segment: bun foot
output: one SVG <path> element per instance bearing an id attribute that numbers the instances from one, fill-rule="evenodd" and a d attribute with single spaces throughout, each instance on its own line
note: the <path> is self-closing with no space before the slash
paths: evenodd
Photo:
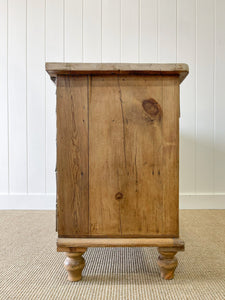
<path id="1" fill-rule="evenodd" d="M 81 252 L 77 252 L 73 253 L 66 252 L 66 258 L 64 264 L 64 266 L 66 270 L 68 273 L 68 280 L 74 282 L 74 281 L 78 281 L 82 279 L 82 271 L 85 265 L 85 259 L 81 256 L 83 255 L 85 251 Z"/>
<path id="2" fill-rule="evenodd" d="M 160 269 L 161 275 L 162 278 L 166 280 L 170 280 L 174 278 L 174 272 L 178 264 L 177 258 L 175 256 L 177 252 L 177 249 L 173 248 L 158 248 L 158 251 L 160 254 L 158 258 L 158 265 Z"/>

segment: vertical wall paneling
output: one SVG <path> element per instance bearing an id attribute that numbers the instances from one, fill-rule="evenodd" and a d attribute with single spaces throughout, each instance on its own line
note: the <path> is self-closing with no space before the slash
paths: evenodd
<path id="1" fill-rule="evenodd" d="M 140 0 L 140 62 L 145 63 L 153 63 L 157 62 L 157 34 L 158 26 L 157 21 L 158 23 L 157 10 L 157 0 Z"/>
<path id="2" fill-rule="evenodd" d="M 44 69 L 45 61 L 45 42 L 44 37 L 45 27 L 44 29 L 45 21 L 45 0 L 27 0 L 27 127 L 28 163 L 27 167 L 28 175 L 28 192 L 35 193 L 45 192 L 45 67 Z"/>
<path id="3" fill-rule="evenodd" d="M 68 62 L 82 62 L 82 54 L 83 56 L 82 49 L 83 40 L 82 33 L 82 17 L 83 11 L 82 4 L 82 0 L 64 0 L 65 2 L 65 9 L 64 30 L 65 38 L 64 36 L 65 46 L 65 61 Z"/>
<path id="4" fill-rule="evenodd" d="M 121 62 L 136 62 L 136 64 L 139 60 L 139 49 L 140 43 L 139 39 L 140 23 L 140 8 L 139 4 L 140 4 L 139 0 L 121 0 L 121 31 L 122 37 L 121 35 L 122 40 L 121 47 Z"/>
<path id="5" fill-rule="evenodd" d="M 180 121 L 180 193 L 187 193 L 190 191 L 195 191 L 195 144 L 196 116 L 196 74 L 195 70 L 196 60 L 196 0 L 179 0 L 177 8 L 177 61 L 188 63 L 190 71 L 189 75 L 181 85 L 180 90 L 181 95 L 180 100 L 180 112 L 181 116 Z"/>
<path id="6" fill-rule="evenodd" d="M 176 61 L 176 0 L 158 0 L 158 62 L 165 63 L 177 62 Z"/>
<path id="7" fill-rule="evenodd" d="M 8 19 L 7 17 L 8 13 L 7 8 L 7 1 L 3 0 L 0 0 L 0 137 L 1 141 L 0 154 L 0 170 L 1 168 L 0 177 L 0 193 L 8 193 L 8 97 L 7 86 L 8 82 L 7 77 L 7 60 L 8 62 L 7 53 L 8 49 L 7 48 L 8 40 L 7 33 L 8 35 L 7 28 Z"/>
<path id="8" fill-rule="evenodd" d="M 45 23 L 46 29 L 45 36 L 46 58 L 46 62 L 62 62 L 64 59 L 64 39 L 63 35 L 64 31 L 64 5 L 63 0 L 46 0 L 46 16 Z M 46 73 L 46 193 L 55 193 L 55 175 L 56 153 L 56 97 L 55 93 L 56 89 L 54 84 Z"/>
<path id="9" fill-rule="evenodd" d="M 215 15 L 215 75 L 214 80 L 215 86 L 214 88 L 215 94 L 214 125 L 214 156 L 215 170 L 214 177 L 215 191 L 218 193 L 225 193 L 225 119 L 224 115 L 225 111 L 225 95 L 224 91 L 225 63 L 225 1 L 221 0 L 216 0 Z"/>
<path id="10" fill-rule="evenodd" d="M 198 0 L 197 3 L 197 59 L 196 63 L 197 69 L 197 96 L 196 103 L 197 107 L 196 114 L 197 121 L 196 134 L 196 191 L 200 193 L 208 193 L 213 192 L 213 133 L 214 99 L 214 0 Z"/>
<path id="11" fill-rule="evenodd" d="M 27 81 L 26 71 L 26 0 L 16 1 L 18 0 L 8 0 L 8 90 L 9 112 L 9 166 L 10 170 L 9 175 L 9 182 L 10 192 L 15 193 L 27 193 L 27 142 L 26 135 L 27 131 L 26 108 L 26 79 Z"/>
<path id="12" fill-rule="evenodd" d="M 120 25 L 121 19 L 121 0 L 113 0 L 115 1 L 107 0 L 102 0 L 102 62 L 120 62 L 120 55 L 121 27 L 121 23 Z"/>
<path id="13" fill-rule="evenodd" d="M 101 27 L 102 22 L 101 15 L 102 5 L 101 0 L 83 0 L 83 58 L 84 62 L 101 62 L 102 57 L 101 56 L 101 42 L 102 44 Z"/>

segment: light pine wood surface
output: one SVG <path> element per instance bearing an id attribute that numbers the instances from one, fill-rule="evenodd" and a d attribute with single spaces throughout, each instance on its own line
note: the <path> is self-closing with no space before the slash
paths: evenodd
<path id="1" fill-rule="evenodd" d="M 175 64 L 160 64 L 152 63 L 154 64 L 146 63 L 137 63 L 139 64 L 133 63 L 61 63 L 47 62 L 46 65 L 46 69 L 48 73 L 53 80 L 54 81 L 58 74 L 63 74 L 72 75 L 85 74 L 92 75 L 96 74 L 100 75 L 113 74 L 128 75 L 126 74 L 153 75 L 178 75 L 181 83 L 187 75 L 189 71 L 189 68 L 187 64 L 183 64 L 179 63 Z"/>
<path id="2" fill-rule="evenodd" d="M 64 266 L 66 270 L 68 273 L 68 280 L 71 281 L 77 281 L 81 280 L 82 276 L 82 271 L 85 265 L 85 260 L 82 255 L 84 254 L 85 250 L 81 251 L 79 249 L 79 252 L 67 252 L 66 254 L 66 258 L 64 264 Z"/>
<path id="3" fill-rule="evenodd" d="M 177 248 L 180 252 L 184 250 L 184 241 L 178 238 L 57 238 L 57 248 L 59 252 L 65 252 L 65 249 L 74 248 L 75 251 L 80 252 L 79 248 L 98 247 L 122 247 L 120 246 L 129 247 L 167 247 Z"/>
<path id="4" fill-rule="evenodd" d="M 91 91 L 89 97 L 89 185 L 90 235 L 133 236 L 178 236 L 178 160 L 179 100 L 178 96 L 179 82 L 177 77 L 161 76 L 131 76 L 93 76 L 91 80 Z"/>
<path id="5" fill-rule="evenodd" d="M 70 281 L 77 281 L 81 279 L 81 273 L 85 263 L 81 255 L 89 247 L 144 247 L 158 247 L 160 255 L 158 261 L 162 279 L 172 279 L 177 265 L 176 252 L 184 250 L 184 243 L 179 237 L 179 120 L 180 114 L 179 85 L 188 72 L 188 67 L 184 64 L 155 65 L 151 64 L 57 64 L 50 63 L 45 66 L 57 85 L 57 229 L 58 233 L 57 250 L 66 252 L 65 266 Z"/>
<path id="6" fill-rule="evenodd" d="M 87 234 L 89 231 L 89 215 L 88 192 L 88 127 L 87 76 L 70 77 L 66 76 L 59 76 L 57 82 L 57 230 L 59 235 L 72 235 Z"/>
<path id="7" fill-rule="evenodd" d="M 158 265 L 160 269 L 162 279 L 170 280 L 174 278 L 174 272 L 178 264 L 178 261 L 176 257 L 175 256 L 178 250 L 175 248 L 163 248 L 159 247 L 158 250 L 159 254 L 160 254 L 158 258 Z"/>
<path id="8" fill-rule="evenodd" d="M 178 223 L 179 171 L 179 76 L 123 75 L 81 75 L 75 76 L 59 75 L 57 81 L 57 229 L 60 237 L 90 236 L 115 237 L 143 236 L 154 237 L 179 237 Z"/>

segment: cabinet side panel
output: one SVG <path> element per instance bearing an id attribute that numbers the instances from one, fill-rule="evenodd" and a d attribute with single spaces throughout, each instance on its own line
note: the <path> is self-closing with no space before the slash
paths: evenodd
<path id="1" fill-rule="evenodd" d="M 124 151 L 123 142 L 123 118 L 121 108 L 121 103 L 119 90 L 117 76 L 92 76 L 90 80 L 89 103 L 89 185 L 90 225 L 90 232 L 93 236 L 98 235 L 112 236 L 121 234 L 120 203 L 121 193 L 121 185 L 124 175 L 124 168 L 125 164 L 123 155 Z"/>
<path id="2" fill-rule="evenodd" d="M 90 232 L 91 236 L 154 237 L 178 236 L 178 206 L 179 136 L 179 81 L 177 76 L 120 76 L 93 76 L 90 84 L 89 99 L 89 120 L 90 124 L 89 143 L 89 180 L 90 186 L 89 190 L 90 210 Z"/>
<path id="3" fill-rule="evenodd" d="M 163 230 L 165 234 L 178 236 L 179 234 L 179 164 L 179 113 L 180 115 L 179 106 L 179 81 L 177 77 L 163 77 L 163 105 L 164 109 L 163 130 L 163 181 L 164 179 L 163 188 L 163 222 L 164 226 Z"/>
<path id="4" fill-rule="evenodd" d="M 89 216 L 88 193 L 88 122 L 87 83 L 87 76 L 58 76 L 57 81 L 57 202 L 58 236 L 78 236 L 87 235 L 89 231 Z"/>
<path id="5" fill-rule="evenodd" d="M 163 99 L 163 76 L 93 76 L 89 100 L 90 114 L 89 118 L 90 124 L 90 142 L 89 146 L 90 164 L 89 176 L 90 188 L 90 231 L 93 236 L 148 236 L 154 237 L 168 235 L 164 231 L 163 218 L 164 214 L 163 197 L 163 185 L 164 181 L 163 164 L 163 117 L 169 122 L 170 116 L 164 116 Z M 168 205 L 167 209 L 171 209 Z"/>
<path id="6" fill-rule="evenodd" d="M 162 76 L 123 76 L 120 80 L 120 87 L 122 104 L 124 115 L 124 150 L 125 168 L 125 176 L 123 181 L 122 192 L 124 196 L 121 202 L 122 236 L 164 236 L 162 220 L 163 208 L 163 190 L 162 153 L 162 124 L 164 116 L 162 93 Z"/>

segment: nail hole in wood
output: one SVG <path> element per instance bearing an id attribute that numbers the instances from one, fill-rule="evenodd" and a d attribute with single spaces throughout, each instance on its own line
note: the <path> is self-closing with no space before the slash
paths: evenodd
<path id="1" fill-rule="evenodd" d="M 117 192 L 119 193 L 116 193 L 115 198 L 117 200 L 119 200 L 123 198 L 123 194 L 121 192 Z"/>

